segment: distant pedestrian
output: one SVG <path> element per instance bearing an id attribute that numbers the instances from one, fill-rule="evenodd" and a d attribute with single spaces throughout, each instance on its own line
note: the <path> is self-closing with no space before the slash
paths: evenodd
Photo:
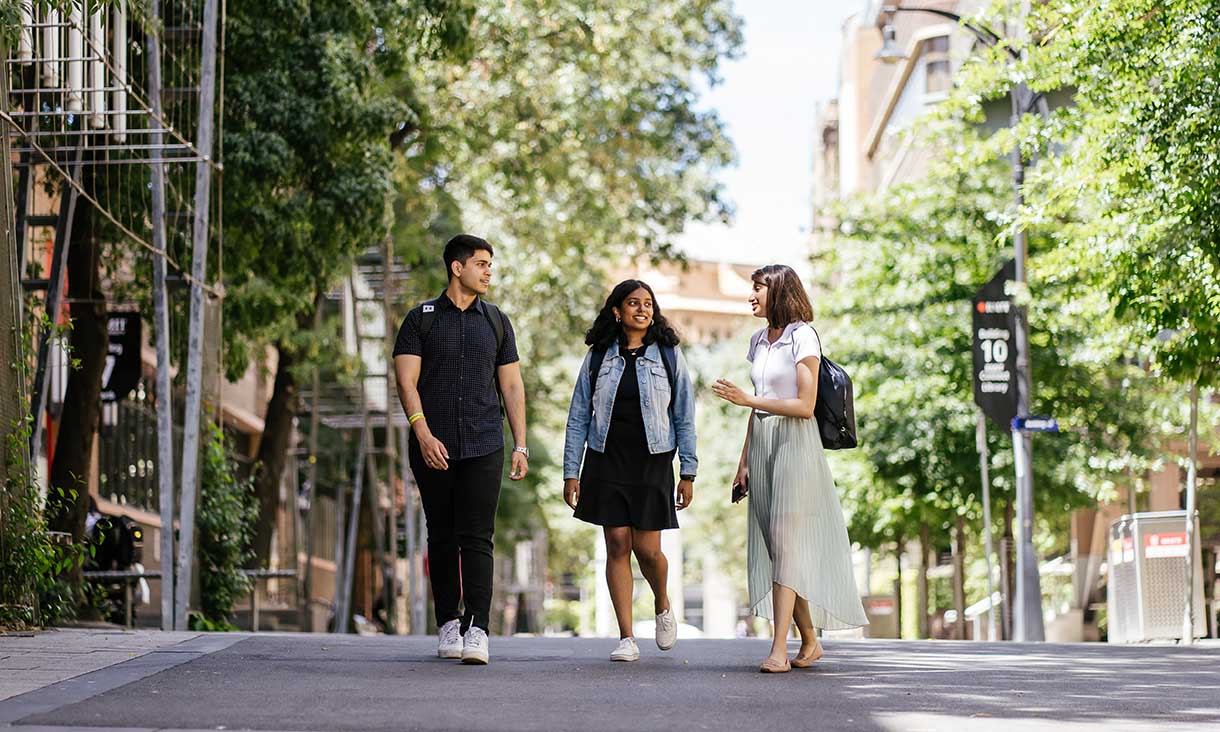
<path id="1" fill-rule="evenodd" d="M 632 623 L 633 576 L 630 561 L 632 551 L 654 595 L 656 645 L 662 650 L 671 650 L 677 639 L 677 623 L 667 595 L 668 562 L 661 548 L 661 530 L 678 528 L 676 511 L 690 506 L 697 467 L 693 388 L 676 333 L 663 316 L 649 285 L 637 280 L 626 280 L 614 288 L 584 338 L 590 348 L 578 373 L 567 422 L 564 456 L 564 498 L 578 519 L 602 526 L 607 551 L 606 577 L 620 632 L 620 642 L 611 655 L 612 661 L 634 661 L 640 658 Z M 680 479 L 675 500 L 673 465 L 675 451 L 680 461 Z"/>
<path id="2" fill-rule="evenodd" d="M 796 272 L 784 265 L 771 265 L 755 270 L 749 302 L 755 317 L 766 319 L 767 325 L 751 337 L 747 358 L 755 393 L 751 396 L 725 378 L 712 386 L 719 397 L 751 411 L 734 487 L 733 502 L 749 495 L 748 542 L 748 588 L 752 613 L 774 620 L 773 645 L 759 670 L 768 673 L 788 672 L 793 665 L 806 668 L 824 654 L 815 629 L 848 629 L 868 624 L 852 572 L 851 549 L 839 500 L 813 414 L 817 396 L 819 366 L 822 355 L 820 339 L 810 324 L 812 307 Z M 790 625 L 794 618 L 802 641 L 799 654 L 789 663 L 786 641 Z"/>
<path id="3" fill-rule="evenodd" d="M 442 255 L 450 280 L 443 294 L 411 310 L 401 325 L 393 353 L 400 398 L 410 424 L 409 462 L 417 483 L 426 519 L 429 568 L 439 634 L 438 655 L 471 664 L 487 664 L 489 657 L 488 635 L 493 577 L 493 534 L 504 460 L 504 436 L 501 397 L 515 443 L 511 456 L 511 480 L 521 480 L 528 471 L 524 388 L 511 320 L 483 298 L 491 282 L 493 249 L 486 240 L 463 233 L 449 240 Z"/>

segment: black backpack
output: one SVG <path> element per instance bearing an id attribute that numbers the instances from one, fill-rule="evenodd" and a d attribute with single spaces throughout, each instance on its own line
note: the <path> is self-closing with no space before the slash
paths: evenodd
<path id="1" fill-rule="evenodd" d="M 662 360 L 671 389 L 671 396 L 676 390 L 676 352 L 673 346 L 659 345 Z M 590 397 L 595 393 L 596 384 L 600 369 L 606 354 L 606 349 L 591 348 L 589 369 L 590 381 Z"/>
<path id="2" fill-rule="evenodd" d="M 846 371 L 823 354 L 820 363 L 818 378 L 818 394 L 814 410 L 814 417 L 817 421 L 822 443 L 825 449 L 832 450 L 856 448 L 858 444 L 854 414 L 853 391 L 851 380 Z M 815 331 L 821 347 L 820 334 Z"/>

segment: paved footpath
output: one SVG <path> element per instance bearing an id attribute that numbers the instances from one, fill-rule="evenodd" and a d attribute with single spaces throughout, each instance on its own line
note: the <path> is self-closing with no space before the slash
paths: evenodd
<path id="1" fill-rule="evenodd" d="M 753 732 L 776 730 L 952 730 L 1157 731 L 1220 730 L 1220 646 L 1127 646 L 828 640 L 826 657 L 810 670 L 772 676 L 755 671 L 769 644 L 762 640 L 682 641 L 668 654 L 642 642 L 643 658 L 635 664 L 613 664 L 606 659 L 614 643 L 605 639 L 494 638 L 492 665 L 471 668 L 435 658 L 435 639 L 282 634 L 192 634 L 55 631 L 28 637 L 0 636 L 0 729 L 9 732 L 150 732 L 154 730 L 255 730 L 266 731 L 365 730 L 727 730 Z"/>

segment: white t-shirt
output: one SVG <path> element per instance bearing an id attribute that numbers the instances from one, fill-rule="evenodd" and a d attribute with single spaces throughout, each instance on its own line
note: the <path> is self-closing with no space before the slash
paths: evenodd
<path id="1" fill-rule="evenodd" d="M 769 343 L 767 339 L 768 328 L 764 327 L 751 338 L 747 360 L 751 362 L 750 376 L 757 396 L 776 399 L 789 399 L 798 397 L 796 364 L 810 356 L 821 357 L 820 341 L 814 329 L 805 322 L 790 323 L 774 343 Z"/>

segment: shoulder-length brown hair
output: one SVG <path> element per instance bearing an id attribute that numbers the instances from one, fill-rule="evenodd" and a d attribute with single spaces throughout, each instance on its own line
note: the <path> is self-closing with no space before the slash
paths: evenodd
<path id="1" fill-rule="evenodd" d="M 811 303 L 797 273 L 789 265 L 775 264 L 758 268 L 752 275 L 752 280 L 768 288 L 766 303 L 766 318 L 770 328 L 781 329 L 794 322 L 809 322 L 813 318 Z"/>

